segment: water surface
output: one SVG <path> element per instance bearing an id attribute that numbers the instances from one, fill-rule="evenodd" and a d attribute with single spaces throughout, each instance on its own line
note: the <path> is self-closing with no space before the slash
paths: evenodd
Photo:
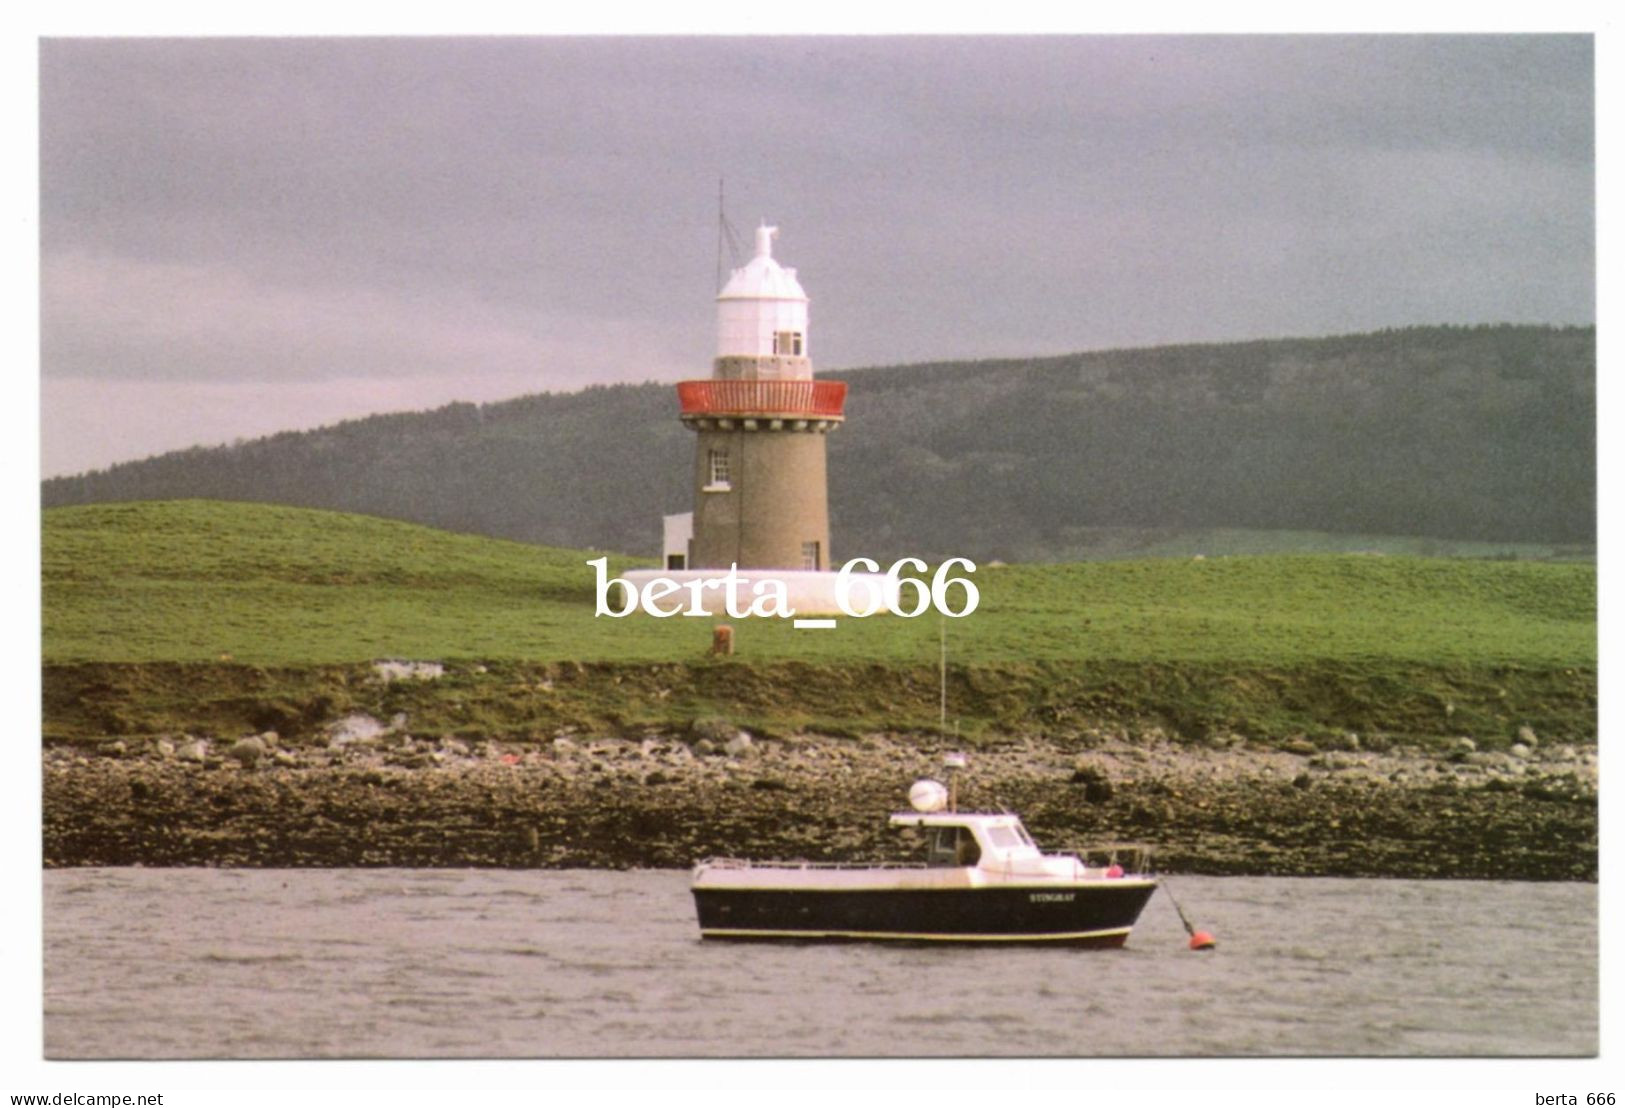
<path id="1" fill-rule="evenodd" d="M 1592 1055 L 1597 1049 L 1597 908 L 1596 885 L 1287 878 L 1173 878 L 1170 886 L 1193 923 L 1218 935 L 1218 950 L 1195 954 L 1165 893 L 1153 899 L 1122 951 L 845 945 L 738 945 L 699 941 L 685 872 L 346 870 L 69 869 L 45 872 L 45 1047 L 50 1058 L 174 1058 L 711 1056 Z"/>

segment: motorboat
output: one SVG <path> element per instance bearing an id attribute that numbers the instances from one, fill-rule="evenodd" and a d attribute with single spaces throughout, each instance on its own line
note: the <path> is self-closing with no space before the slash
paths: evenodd
<path id="1" fill-rule="evenodd" d="M 889 824 L 923 840 L 924 857 L 908 862 L 843 863 L 710 858 L 695 865 L 691 883 L 702 938 L 709 940 L 871 941 L 1046 944 L 1089 947 L 1121 947 L 1158 884 L 1149 871 L 1149 850 L 1137 845 L 1107 846 L 1075 853 L 1043 853 L 1014 813 L 957 812 L 950 787 L 927 778 L 910 789 L 911 811 L 891 814 Z"/>

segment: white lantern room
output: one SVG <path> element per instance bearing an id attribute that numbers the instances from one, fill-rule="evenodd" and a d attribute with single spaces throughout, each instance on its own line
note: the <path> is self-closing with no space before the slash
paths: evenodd
<path id="1" fill-rule="evenodd" d="M 779 228 L 763 224 L 755 231 L 755 255 L 748 264 L 735 270 L 717 298 L 718 358 L 809 358 L 807 322 L 809 299 L 797 280 L 795 269 L 783 267 L 772 257 L 772 247 Z M 810 363 L 805 362 L 793 372 L 795 376 L 811 376 Z"/>

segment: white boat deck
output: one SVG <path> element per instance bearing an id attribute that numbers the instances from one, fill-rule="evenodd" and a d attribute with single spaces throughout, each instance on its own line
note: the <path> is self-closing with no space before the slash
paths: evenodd
<path id="1" fill-rule="evenodd" d="M 717 856 L 698 863 L 693 872 L 693 888 L 734 888 L 802 890 L 963 889 L 1006 887 L 1074 888 L 1106 884 L 1143 886 L 1156 883 L 1149 874 L 1128 872 L 1115 861 L 1119 852 L 1132 856 L 1136 864 L 1143 864 L 1149 850 L 1136 844 L 1107 844 L 1075 853 L 1045 854 L 1033 842 L 1017 818 L 1009 813 L 902 813 L 891 816 L 892 825 L 929 830 L 927 860 L 884 862 L 822 862 L 803 860 L 761 861 Z M 1090 865 L 1087 858 L 1106 858 L 1105 864 Z"/>

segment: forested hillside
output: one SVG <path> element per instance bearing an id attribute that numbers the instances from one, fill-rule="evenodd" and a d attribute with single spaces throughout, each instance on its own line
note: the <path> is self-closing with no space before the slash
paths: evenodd
<path id="1" fill-rule="evenodd" d="M 1498 326 L 1417 328 L 1349 336 L 1092 352 L 1054 357 L 873 368 L 826 374 L 850 381 L 847 425 L 830 437 L 830 484 L 836 556 L 950 555 L 1023 561 L 1076 555 L 1100 529 L 1314 531 L 1513 543 L 1588 544 L 1595 536 L 1595 329 Z M 376 417 L 224 447 L 194 449 L 43 483 L 45 506 L 120 500 L 202 497 L 332 508 L 547 544 L 654 554 L 661 514 L 688 509 L 692 442 L 667 384 L 644 384 Z"/>

